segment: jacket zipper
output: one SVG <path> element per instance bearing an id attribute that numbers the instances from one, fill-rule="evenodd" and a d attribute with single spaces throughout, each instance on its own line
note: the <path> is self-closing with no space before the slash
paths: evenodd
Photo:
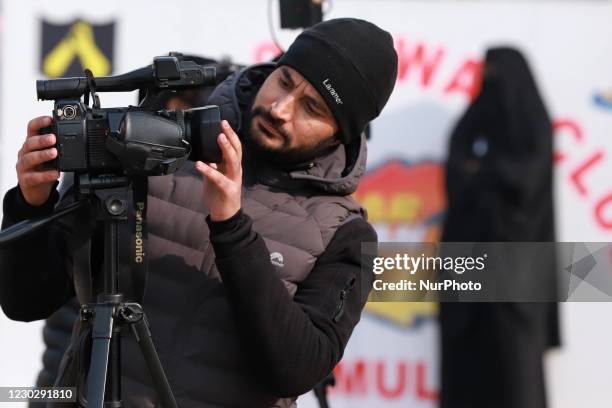
<path id="1" fill-rule="evenodd" d="M 353 286 L 355 282 L 354 276 L 345 286 L 345 288 L 340 291 L 340 301 L 333 317 L 333 321 L 337 323 L 343 315 L 345 306 L 345 300 L 348 296 L 349 291 Z"/>

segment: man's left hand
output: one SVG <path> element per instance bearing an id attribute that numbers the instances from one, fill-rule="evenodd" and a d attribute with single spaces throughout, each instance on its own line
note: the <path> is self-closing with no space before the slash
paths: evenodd
<path id="1" fill-rule="evenodd" d="M 204 183 L 204 199 L 209 209 L 211 221 L 223 221 L 229 219 L 239 211 L 241 207 L 242 169 L 242 148 L 240 140 L 227 121 L 223 120 L 221 124 L 222 133 L 218 136 L 217 140 L 222 152 L 222 160 L 219 164 L 211 163 L 204 163 L 200 161 L 196 162 L 196 169 L 203 175 Z"/>

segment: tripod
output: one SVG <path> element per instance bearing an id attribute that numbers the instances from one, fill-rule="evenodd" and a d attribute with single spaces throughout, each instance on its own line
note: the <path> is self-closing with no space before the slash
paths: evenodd
<path id="1" fill-rule="evenodd" d="M 91 357 L 88 375 L 87 408 L 121 407 L 121 368 L 120 363 L 121 327 L 129 326 L 137 341 L 145 360 L 162 404 L 166 408 L 178 408 L 151 337 L 148 321 L 141 304 L 124 302 L 124 296 L 119 292 L 118 253 L 118 223 L 127 221 L 127 194 L 131 179 L 121 176 L 91 177 L 83 174 L 79 179 L 78 190 L 81 194 L 91 196 L 95 217 L 104 222 L 104 290 L 97 298 L 97 303 L 81 305 L 81 320 L 92 323 L 92 340 Z"/>
<path id="2" fill-rule="evenodd" d="M 103 292 L 97 296 L 96 303 L 83 304 L 80 311 L 81 320 L 91 325 L 91 335 L 92 343 L 85 404 L 88 408 L 118 408 L 122 407 L 121 396 L 121 329 L 127 326 L 134 335 L 147 365 L 156 390 L 164 408 L 178 408 L 151 337 L 148 321 L 141 305 L 137 303 L 124 301 L 124 297 L 119 291 L 118 250 L 119 246 L 118 237 L 119 223 L 128 221 L 128 191 L 130 186 L 137 181 L 124 176 L 92 176 L 84 174 L 75 179 L 75 187 L 79 200 L 63 209 L 43 218 L 23 221 L 7 229 L 0 234 L 0 247 L 8 246 L 12 242 L 46 225 L 56 219 L 71 213 L 87 205 L 91 206 L 96 220 L 104 222 L 104 245 Z M 77 373 L 82 377 L 85 373 Z M 139 181 L 146 183 L 146 179 Z"/>

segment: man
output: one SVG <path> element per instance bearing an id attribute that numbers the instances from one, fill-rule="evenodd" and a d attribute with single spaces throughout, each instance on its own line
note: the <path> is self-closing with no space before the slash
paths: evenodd
<path id="1" fill-rule="evenodd" d="M 337 19 L 321 23 L 303 32 L 276 64 L 261 64 L 246 69 L 219 85 L 208 102 L 220 106 L 224 120 L 218 142 L 224 155 L 221 163 L 188 163 L 171 176 L 149 178 L 148 217 L 149 274 L 144 302 L 154 341 L 180 407 L 288 407 L 334 369 L 359 318 L 372 282 L 371 273 L 361 267 L 361 243 L 377 240 L 362 208 L 350 197 L 365 169 L 365 139 L 362 132 L 367 123 L 379 115 L 394 87 L 398 63 L 391 36 L 371 23 L 354 19 Z M 96 256 L 88 257 L 91 246 L 83 243 L 98 240 L 94 225 L 84 225 L 88 211 L 62 220 L 0 256 L 0 302 L 8 317 L 26 321 L 45 318 L 76 292 L 82 303 L 89 301 L 87 291 L 69 279 L 80 267 L 96 269 Z M 32 120 L 17 165 L 19 186 L 5 195 L 3 226 L 51 211 L 60 198 L 54 187 L 59 173 L 37 168 L 56 155 L 53 136 L 37 136 L 39 129 L 50 124 L 49 117 Z M 125 406 L 154 406 L 158 401 L 142 358 L 132 337 L 122 339 L 123 402 Z M 57 384 L 83 383 L 74 372 L 86 360 L 82 349 L 76 346 L 67 351 Z M 129 269 L 129 249 L 125 245 L 119 253 L 122 270 Z M 73 343 L 89 328 L 76 324 Z M 23 256 L 33 247 L 42 252 L 36 257 Z M 60 206 L 71 201 L 68 193 L 58 202 Z"/>
<path id="2" fill-rule="evenodd" d="M 47 318 L 41 334 L 46 347 L 41 358 L 43 366 L 37 377 L 36 387 L 49 387 L 54 384 L 62 358 L 70 343 L 71 338 L 70 334 L 75 321 L 79 318 L 80 305 L 77 299 L 73 298 Z M 152 109 L 183 110 L 206 105 L 209 97 L 218 84 L 224 80 L 231 74 L 244 67 L 233 63 L 229 60 L 217 61 L 203 56 L 183 54 L 182 60 L 193 61 L 200 65 L 212 67 L 216 69 L 215 85 L 195 88 L 188 88 L 172 93 L 168 92 L 161 97 L 156 98 L 157 107 L 152 105 Z M 139 92 L 138 102 L 139 105 L 147 92 Z M 40 406 L 38 402 L 33 401 L 28 405 L 34 408 Z M 68 184 L 65 178 L 63 184 Z"/>

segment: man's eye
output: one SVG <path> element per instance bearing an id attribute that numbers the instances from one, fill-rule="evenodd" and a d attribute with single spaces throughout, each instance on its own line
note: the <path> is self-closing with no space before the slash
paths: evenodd
<path id="1" fill-rule="evenodd" d="M 288 88 L 289 87 L 289 83 L 286 81 L 282 79 L 279 80 L 280 85 L 284 88 Z"/>
<path id="2" fill-rule="evenodd" d="M 306 106 L 309 111 L 315 115 L 319 116 L 319 112 L 316 108 L 314 104 L 310 103 L 306 103 Z"/>
<path id="3" fill-rule="evenodd" d="M 321 116 L 322 114 L 318 107 L 314 103 L 310 102 L 306 102 L 306 109 L 311 113 L 316 116 Z"/>

